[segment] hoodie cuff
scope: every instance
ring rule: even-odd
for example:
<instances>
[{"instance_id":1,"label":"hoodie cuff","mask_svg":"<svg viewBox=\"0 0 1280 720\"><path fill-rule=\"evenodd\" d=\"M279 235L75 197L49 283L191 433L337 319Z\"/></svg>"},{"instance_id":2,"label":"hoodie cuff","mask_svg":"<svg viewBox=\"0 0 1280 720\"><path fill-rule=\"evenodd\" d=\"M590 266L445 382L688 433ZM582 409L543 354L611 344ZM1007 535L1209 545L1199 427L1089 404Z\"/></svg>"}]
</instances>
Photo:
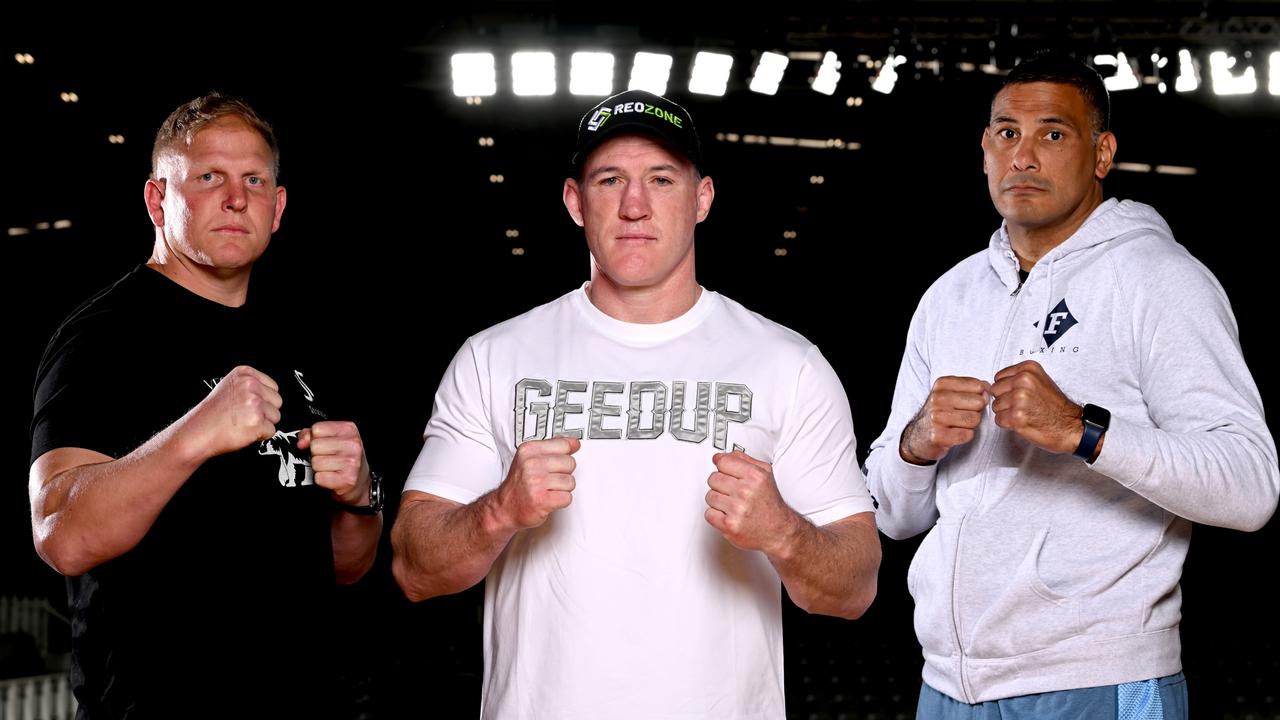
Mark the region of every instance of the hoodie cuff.
<instances>
[{"instance_id":1,"label":"hoodie cuff","mask_svg":"<svg viewBox=\"0 0 1280 720\"><path fill-rule=\"evenodd\" d=\"M881 470L885 476L881 479L884 484L892 484L912 493L933 492L938 465L936 462L928 465L917 465L904 460L896 444L884 449L890 456L887 463L881 463Z\"/></svg>"},{"instance_id":2,"label":"hoodie cuff","mask_svg":"<svg viewBox=\"0 0 1280 720\"><path fill-rule=\"evenodd\" d=\"M1113 414L1102 448L1096 460L1091 464L1086 463L1091 469L1117 482L1127 488L1132 489L1137 485L1149 474L1154 458L1154 453L1143 449L1143 429L1125 421Z\"/></svg>"}]
</instances>

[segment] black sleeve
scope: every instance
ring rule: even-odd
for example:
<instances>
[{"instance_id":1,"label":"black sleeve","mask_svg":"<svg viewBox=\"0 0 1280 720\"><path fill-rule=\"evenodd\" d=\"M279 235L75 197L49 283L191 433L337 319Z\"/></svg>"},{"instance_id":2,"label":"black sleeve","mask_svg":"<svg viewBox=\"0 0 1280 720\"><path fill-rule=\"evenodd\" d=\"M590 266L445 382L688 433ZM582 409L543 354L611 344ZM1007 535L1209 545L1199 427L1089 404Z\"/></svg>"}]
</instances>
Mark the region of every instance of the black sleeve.
<instances>
[{"instance_id":1,"label":"black sleeve","mask_svg":"<svg viewBox=\"0 0 1280 720\"><path fill-rule=\"evenodd\" d=\"M85 312L83 307L62 324L47 346L36 375L31 430L31 463L49 450L61 447L81 447L116 457L126 454L161 428L140 428L129 421L128 392L137 387L132 378L137 377L141 363L156 362L156 358L132 357L124 328L115 327L121 313L104 310Z\"/></svg>"}]
</instances>

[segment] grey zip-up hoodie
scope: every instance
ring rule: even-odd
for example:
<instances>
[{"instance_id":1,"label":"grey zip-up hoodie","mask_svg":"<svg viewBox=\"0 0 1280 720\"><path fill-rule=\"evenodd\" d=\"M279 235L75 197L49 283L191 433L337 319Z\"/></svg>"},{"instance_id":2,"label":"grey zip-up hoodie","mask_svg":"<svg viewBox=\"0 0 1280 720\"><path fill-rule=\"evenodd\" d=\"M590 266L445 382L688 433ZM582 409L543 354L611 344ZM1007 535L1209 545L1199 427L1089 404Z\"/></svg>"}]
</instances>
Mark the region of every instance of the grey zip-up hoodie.
<instances>
[{"instance_id":1,"label":"grey zip-up hoodie","mask_svg":"<svg viewBox=\"0 0 1280 720\"><path fill-rule=\"evenodd\" d=\"M994 234L986 251L970 256L940 278L924 295L911 323L888 426L873 444L865 466L870 491L879 502L877 521L885 535L901 539L927 531L906 578L916 604L915 627L925 657L924 681L943 693L968 703L1049 691L1143 680L1180 671L1180 576L1193 522L1252 531L1265 524L1276 508L1280 485L1275 444L1265 424L1259 394L1241 354L1235 321L1226 297L1213 275L1176 242L1164 220L1148 205L1111 199L1102 204L1076 233L1040 260L1019 288L1018 264L1003 227ZM1113 416L1101 454L1092 466L1072 455L1051 454L996 426L989 405L974 439L931 466L915 466L900 459L899 437L941 375L970 376L991 382L999 369L1035 359L1071 400L1108 407Z\"/></svg>"}]
</instances>

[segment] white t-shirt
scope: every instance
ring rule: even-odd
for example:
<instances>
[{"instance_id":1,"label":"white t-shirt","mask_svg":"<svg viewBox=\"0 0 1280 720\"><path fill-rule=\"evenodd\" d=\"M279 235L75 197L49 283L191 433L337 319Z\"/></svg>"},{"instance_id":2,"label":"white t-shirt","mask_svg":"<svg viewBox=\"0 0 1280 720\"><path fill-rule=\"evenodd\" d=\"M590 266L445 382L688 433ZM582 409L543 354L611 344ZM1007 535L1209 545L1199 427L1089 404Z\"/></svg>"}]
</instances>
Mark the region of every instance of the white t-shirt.
<instances>
[{"instance_id":1,"label":"white t-shirt","mask_svg":"<svg viewBox=\"0 0 1280 720\"><path fill-rule=\"evenodd\" d=\"M786 503L818 526L874 509L856 460L851 416L842 384L816 347L797 334L705 289L694 307L674 321L632 325L601 313L581 288L470 338L455 357L441 382L422 451L405 486L467 505L501 484L520 441L572 434L580 437L572 505L553 513L542 526L516 534L485 579L483 717L504 719L709 718L784 718L780 580L764 553L737 550L703 519L713 454L738 448L771 464Z\"/></svg>"}]
</instances>

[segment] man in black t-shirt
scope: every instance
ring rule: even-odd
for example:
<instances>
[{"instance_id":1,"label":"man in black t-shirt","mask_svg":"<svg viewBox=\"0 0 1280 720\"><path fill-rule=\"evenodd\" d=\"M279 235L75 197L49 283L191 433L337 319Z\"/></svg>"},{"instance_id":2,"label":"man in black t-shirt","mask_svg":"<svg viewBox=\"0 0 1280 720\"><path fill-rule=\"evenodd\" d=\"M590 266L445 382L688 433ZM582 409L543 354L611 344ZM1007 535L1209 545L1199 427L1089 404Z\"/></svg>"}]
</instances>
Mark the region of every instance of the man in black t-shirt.
<instances>
[{"instance_id":1,"label":"man in black t-shirt","mask_svg":"<svg viewBox=\"0 0 1280 720\"><path fill-rule=\"evenodd\" d=\"M323 652L336 629L327 604L334 584L358 581L373 563L382 524L380 483L370 471L356 425L330 417L328 389L309 363L314 351L293 332L280 330L281 309L256 306L248 297L249 274L277 228L285 206L286 190L278 184L278 149L272 129L244 102L214 94L181 106L165 121L156 138L144 199L156 233L150 260L82 305L62 324L46 351L36 381L29 488L36 552L68 579L73 637L72 682L83 718L313 716L330 714L333 669Z\"/></svg>"}]
</instances>

